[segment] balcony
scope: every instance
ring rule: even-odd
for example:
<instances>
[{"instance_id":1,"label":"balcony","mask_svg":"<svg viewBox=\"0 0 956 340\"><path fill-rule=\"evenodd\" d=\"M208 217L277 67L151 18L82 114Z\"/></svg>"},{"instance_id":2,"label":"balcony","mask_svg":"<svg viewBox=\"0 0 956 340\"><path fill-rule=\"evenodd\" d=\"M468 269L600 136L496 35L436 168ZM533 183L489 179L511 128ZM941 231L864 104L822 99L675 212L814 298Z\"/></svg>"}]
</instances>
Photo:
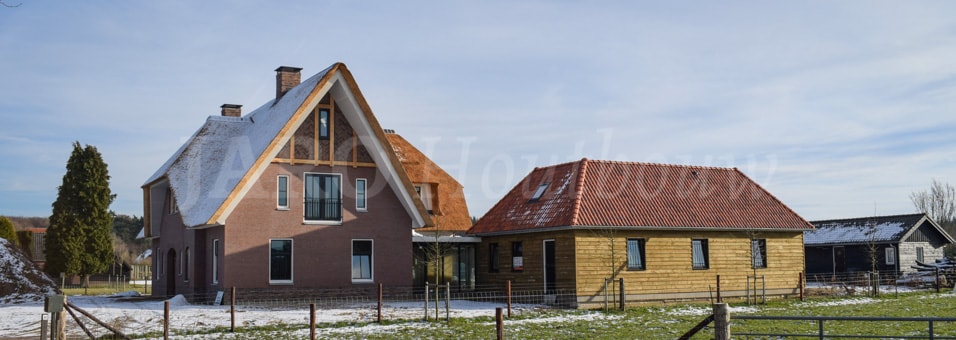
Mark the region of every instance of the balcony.
<instances>
[{"instance_id":1,"label":"balcony","mask_svg":"<svg viewBox=\"0 0 956 340\"><path fill-rule=\"evenodd\" d=\"M342 213L341 200L337 198L305 198L305 221L341 221L342 217Z\"/></svg>"}]
</instances>

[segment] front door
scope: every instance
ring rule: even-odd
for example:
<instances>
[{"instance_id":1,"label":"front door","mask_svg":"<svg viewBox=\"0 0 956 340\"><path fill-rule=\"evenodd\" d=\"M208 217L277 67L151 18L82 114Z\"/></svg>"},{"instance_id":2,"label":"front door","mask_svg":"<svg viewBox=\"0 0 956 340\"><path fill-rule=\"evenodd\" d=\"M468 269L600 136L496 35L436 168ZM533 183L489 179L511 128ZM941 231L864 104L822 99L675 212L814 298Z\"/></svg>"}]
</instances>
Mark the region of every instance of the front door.
<instances>
[{"instance_id":1,"label":"front door","mask_svg":"<svg viewBox=\"0 0 956 340\"><path fill-rule=\"evenodd\" d=\"M555 240L545 240L543 244L544 262L544 282L545 294L554 294L556 286L555 255Z\"/></svg>"},{"instance_id":2,"label":"front door","mask_svg":"<svg viewBox=\"0 0 956 340\"><path fill-rule=\"evenodd\" d=\"M834 273L846 273L846 265L845 248L842 246L837 246L833 248L834 269Z\"/></svg>"},{"instance_id":3,"label":"front door","mask_svg":"<svg viewBox=\"0 0 956 340\"><path fill-rule=\"evenodd\" d=\"M176 253L174 249L170 249L167 255L167 263L165 268L166 282L166 296L174 296L176 293L176 282L175 277L177 260L176 259Z\"/></svg>"}]
</instances>

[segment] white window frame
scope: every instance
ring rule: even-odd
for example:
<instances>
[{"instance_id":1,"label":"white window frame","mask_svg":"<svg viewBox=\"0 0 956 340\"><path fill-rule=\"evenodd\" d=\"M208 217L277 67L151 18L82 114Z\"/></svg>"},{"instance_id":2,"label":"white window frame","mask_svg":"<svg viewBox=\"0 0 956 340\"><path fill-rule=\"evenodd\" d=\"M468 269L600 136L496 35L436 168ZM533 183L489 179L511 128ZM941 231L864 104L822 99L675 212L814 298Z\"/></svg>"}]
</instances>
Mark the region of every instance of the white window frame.
<instances>
[{"instance_id":1,"label":"white window frame","mask_svg":"<svg viewBox=\"0 0 956 340\"><path fill-rule=\"evenodd\" d=\"M925 255L924 248L920 246L915 247L915 251L916 261L923 262L925 262Z\"/></svg>"},{"instance_id":2,"label":"white window frame","mask_svg":"<svg viewBox=\"0 0 956 340\"><path fill-rule=\"evenodd\" d=\"M374 258L375 249L374 244L374 240L370 239L352 239L350 247L350 265L349 269L352 283L374 283L374 267L375 263ZM355 278L351 272L355 264L354 261L354 248L356 241L364 242L366 241L370 243L371 247L371 252L369 255L369 278Z\"/></svg>"},{"instance_id":3,"label":"white window frame","mask_svg":"<svg viewBox=\"0 0 956 340\"><path fill-rule=\"evenodd\" d=\"M432 196L431 187L430 183L416 183L414 187L420 198L426 210L431 214L434 210Z\"/></svg>"},{"instance_id":4,"label":"white window frame","mask_svg":"<svg viewBox=\"0 0 956 340\"><path fill-rule=\"evenodd\" d=\"M896 250L894 247L890 246L890 247L885 248L885 264L888 265L896 265Z\"/></svg>"},{"instance_id":5,"label":"white window frame","mask_svg":"<svg viewBox=\"0 0 956 340\"><path fill-rule=\"evenodd\" d=\"M304 172L302 176L303 200L303 205L308 197L306 194L306 187L308 183L307 179L308 175L325 175L338 177L338 193L339 207L340 211L338 220L307 220L305 214L305 209L303 209L303 214L302 216L304 224L325 225L341 225L344 217L342 201L342 179L343 177L341 173Z\"/></svg>"},{"instance_id":6,"label":"white window frame","mask_svg":"<svg viewBox=\"0 0 956 340\"><path fill-rule=\"evenodd\" d=\"M276 182L276 210L289 210L289 190L290 186L289 183L290 175L278 175ZM281 179L285 178L285 206L280 203L282 192Z\"/></svg>"},{"instance_id":7,"label":"white window frame","mask_svg":"<svg viewBox=\"0 0 956 340\"><path fill-rule=\"evenodd\" d=\"M286 285L293 284L294 280L294 243L293 239L289 238L269 238L268 269L268 276L270 285ZM271 243L274 241L289 241L290 245L289 266L290 271L288 280L273 280L271 275L272 259L272 250Z\"/></svg>"},{"instance_id":8,"label":"white window frame","mask_svg":"<svg viewBox=\"0 0 956 340\"><path fill-rule=\"evenodd\" d=\"M219 284L219 275L218 271L219 267L219 257L220 239L213 239L212 250L212 284Z\"/></svg>"},{"instance_id":9,"label":"white window frame","mask_svg":"<svg viewBox=\"0 0 956 340\"><path fill-rule=\"evenodd\" d=\"M368 211L368 200L367 193L368 195L367 178L357 178L355 182L356 194L356 210L359 211L364 212Z\"/></svg>"}]
</instances>

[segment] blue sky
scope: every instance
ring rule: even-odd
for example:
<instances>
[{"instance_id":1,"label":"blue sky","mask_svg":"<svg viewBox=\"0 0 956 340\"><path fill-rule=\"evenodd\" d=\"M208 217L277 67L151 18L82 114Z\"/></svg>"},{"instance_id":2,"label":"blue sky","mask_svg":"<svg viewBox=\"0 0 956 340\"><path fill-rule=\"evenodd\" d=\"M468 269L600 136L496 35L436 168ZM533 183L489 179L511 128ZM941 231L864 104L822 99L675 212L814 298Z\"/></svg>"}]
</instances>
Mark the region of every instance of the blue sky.
<instances>
[{"instance_id":1,"label":"blue sky","mask_svg":"<svg viewBox=\"0 0 956 340\"><path fill-rule=\"evenodd\" d=\"M97 146L110 168L112 189L118 196L111 208L120 213L142 215L142 183L223 103L239 103L251 110L274 96L274 68L283 65L303 67L304 78L340 60L349 66L382 126L397 130L464 184L472 215L481 215L534 167L583 158L737 167L808 220L915 212L908 194L928 187L933 178L956 184L956 15L956 2L841 1L647 2L482 1L390 2L314 1L291 2L251 1L71 1L3 0L20 7L0 7L0 171L0 215L49 216L73 141Z\"/></svg>"}]
</instances>

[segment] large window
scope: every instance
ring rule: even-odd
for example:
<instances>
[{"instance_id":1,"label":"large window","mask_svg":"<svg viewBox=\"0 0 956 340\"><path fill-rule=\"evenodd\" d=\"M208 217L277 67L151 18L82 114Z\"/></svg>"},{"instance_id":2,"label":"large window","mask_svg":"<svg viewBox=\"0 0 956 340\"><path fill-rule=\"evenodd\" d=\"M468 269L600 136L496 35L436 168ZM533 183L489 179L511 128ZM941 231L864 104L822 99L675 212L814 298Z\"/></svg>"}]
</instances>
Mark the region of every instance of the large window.
<instances>
[{"instance_id":1,"label":"large window","mask_svg":"<svg viewBox=\"0 0 956 340\"><path fill-rule=\"evenodd\" d=\"M373 244L372 240L352 240L352 264L351 277L353 282L370 282L373 280L372 273L372 266Z\"/></svg>"},{"instance_id":2,"label":"large window","mask_svg":"<svg viewBox=\"0 0 956 340\"><path fill-rule=\"evenodd\" d=\"M522 242L511 242L512 250L511 248L512 256L512 271L523 271L524 267L523 266L523 249Z\"/></svg>"},{"instance_id":3,"label":"large window","mask_svg":"<svg viewBox=\"0 0 956 340\"><path fill-rule=\"evenodd\" d=\"M627 270L642 270L646 269L644 260L645 258L645 239L627 239Z\"/></svg>"},{"instance_id":4,"label":"large window","mask_svg":"<svg viewBox=\"0 0 956 340\"><path fill-rule=\"evenodd\" d=\"M356 179L356 209L359 211L367 211L367 182L365 178Z\"/></svg>"},{"instance_id":5,"label":"large window","mask_svg":"<svg viewBox=\"0 0 956 340\"><path fill-rule=\"evenodd\" d=\"M751 246L752 268L767 268L767 252L766 239L751 239Z\"/></svg>"},{"instance_id":6,"label":"large window","mask_svg":"<svg viewBox=\"0 0 956 340\"><path fill-rule=\"evenodd\" d=\"M306 221L341 221L341 193L340 180L341 176L336 174L321 174L307 173L305 176L305 215L304 217Z\"/></svg>"},{"instance_id":7,"label":"large window","mask_svg":"<svg viewBox=\"0 0 956 340\"><path fill-rule=\"evenodd\" d=\"M499 271L499 250L498 243L489 243L489 272L495 273Z\"/></svg>"},{"instance_id":8,"label":"large window","mask_svg":"<svg viewBox=\"0 0 956 340\"><path fill-rule=\"evenodd\" d=\"M277 208L281 210L285 210L289 208L288 199L289 177L286 175L279 175L277 178Z\"/></svg>"},{"instance_id":9,"label":"large window","mask_svg":"<svg viewBox=\"0 0 956 340\"><path fill-rule=\"evenodd\" d=\"M708 239L692 239L692 269L709 269L708 246Z\"/></svg>"},{"instance_id":10,"label":"large window","mask_svg":"<svg viewBox=\"0 0 956 340\"><path fill-rule=\"evenodd\" d=\"M212 246L212 284L218 284L219 280L219 274L218 270L219 266L219 253L220 243L218 239L214 239Z\"/></svg>"},{"instance_id":11,"label":"large window","mask_svg":"<svg viewBox=\"0 0 956 340\"><path fill-rule=\"evenodd\" d=\"M293 275L293 264L292 239L274 239L270 241L270 283L292 283Z\"/></svg>"},{"instance_id":12,"label":"large window","mask_svg":"<svg viewBox=\"0 0 956 340\"><path fill-rule=\"evenodd\" d=\"M891 246L886 248L885 249L885 264L888 265L895 265L896 263L896 249Z\"/></svg>"}]
</instances>

